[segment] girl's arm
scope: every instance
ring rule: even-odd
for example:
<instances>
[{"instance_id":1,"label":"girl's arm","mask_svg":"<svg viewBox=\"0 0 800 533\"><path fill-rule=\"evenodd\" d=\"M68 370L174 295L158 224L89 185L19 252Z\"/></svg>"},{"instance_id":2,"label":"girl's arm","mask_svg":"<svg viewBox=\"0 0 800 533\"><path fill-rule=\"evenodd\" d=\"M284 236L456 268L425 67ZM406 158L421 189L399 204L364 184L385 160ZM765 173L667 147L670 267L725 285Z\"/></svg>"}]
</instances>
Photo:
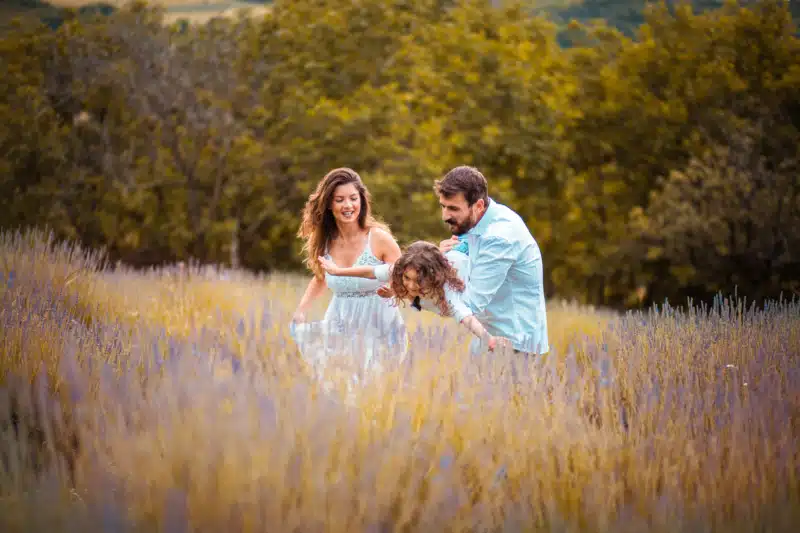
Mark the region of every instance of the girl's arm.
<instances>
[{"instance_id":1,"label":"girl's arm","mask_svg":"<svg viewBox=\"0 0 800 533\"><path fill-rule=\"evenodd\" d=\"M460 323L472 332L477 338L485 339L489 337L489 334L479 321L475 317L473 314L464 318Z\"/></svg>"},{"instance_id":2,"label":"girl's arm","mask_svg":"<svg viewBox=\"0 0 800 533\"><path fill-rule=\"evenodd\" d=\"M325 281L322 279L314 276L309 283L293 316L292 322L305 322L305 315L308 310L315 299L318 298L326 287Z\"/></svg>"},{"instance_id":3,"label":"girl's arm","mask_svg":"<svg viewBox=\"0 0 800 533\"><path fill-rule=\"evenodd\" d=\"M486 342L489 350L494 351L500 339L497 337L490 335L473 314L464 318L460 323L465 326L478 338Z\"/></svg>"},{"instance_id":4,"label":"girl's arm","mask_svg":"<svg viewBox=\"0 0 800 533\"><path fill-rule=\"evenodd\" d=\"M486 342L490 351L494 351L497 345L498 339L490 334L475 316L462 300L462 293L454 291L446 285L445 292L447 302L453 312L453 316L458 322L466 327L477 337Z\"/></svg>"}]
</instances>

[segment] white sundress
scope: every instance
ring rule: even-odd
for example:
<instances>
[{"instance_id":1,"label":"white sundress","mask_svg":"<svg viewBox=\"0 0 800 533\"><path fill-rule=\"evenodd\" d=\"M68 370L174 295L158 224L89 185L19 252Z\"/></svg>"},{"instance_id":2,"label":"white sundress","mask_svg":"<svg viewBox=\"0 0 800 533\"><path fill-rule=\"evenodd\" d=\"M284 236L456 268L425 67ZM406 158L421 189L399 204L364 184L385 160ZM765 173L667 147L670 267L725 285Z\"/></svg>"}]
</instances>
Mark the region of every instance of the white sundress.
<instances>
[{"instance_id":1,"label":"white sundress","mask_svg":"<svg viewBox=\"0 0 800 533\"><path fill-rule=\"evenodd\" d=\"M376 279L371 279L331 275L326 273L325 280L333 295L322 321L292 325L292 335L306 361L314 368L321 371L338 356L355 365L354 370L363 377L364 372L379 369L387 362L400 362L405 355L407 346L406 327L400 311L390 299L380 297L375 291L385 283ZM378 266L386 264L376 257L372 251L370 231L363 251L352 266ZM334 261L326 251L325 258Z\"/></svg>"}]
</instances>

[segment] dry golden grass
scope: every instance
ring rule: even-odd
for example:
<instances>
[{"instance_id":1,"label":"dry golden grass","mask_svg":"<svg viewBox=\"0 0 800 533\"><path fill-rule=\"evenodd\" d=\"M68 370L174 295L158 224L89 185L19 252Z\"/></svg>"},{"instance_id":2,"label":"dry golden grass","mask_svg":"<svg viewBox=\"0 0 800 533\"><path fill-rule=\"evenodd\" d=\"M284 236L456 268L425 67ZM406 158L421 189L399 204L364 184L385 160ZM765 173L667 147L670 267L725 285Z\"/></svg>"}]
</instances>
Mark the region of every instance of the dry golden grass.
<instances>
[{"instance_id":1,"label":"dry golden grass","mask_svg":"<svg viewBox=\"0 0 800 533\"><path fill-rule=\"evenodd\" d=\"M306 280L290 275L259 277L241 272L192 268L141 272L103 267L99 256L59 244L40 233L4 234L0 240L0 497L0 530L227 531L792 531L800 518L798 431L800 414L800 306L796 301L753 310L733 301L721 301L713 308L617 315L555 302L548 307L552 354L533 362L503 353L471 359L465 348L468 338L457 325L432 315L404 312L410 329L410 358L354 388L335 376L328 391L308 371L287 333L288 321Z\"/></svg>"}]
</instances>

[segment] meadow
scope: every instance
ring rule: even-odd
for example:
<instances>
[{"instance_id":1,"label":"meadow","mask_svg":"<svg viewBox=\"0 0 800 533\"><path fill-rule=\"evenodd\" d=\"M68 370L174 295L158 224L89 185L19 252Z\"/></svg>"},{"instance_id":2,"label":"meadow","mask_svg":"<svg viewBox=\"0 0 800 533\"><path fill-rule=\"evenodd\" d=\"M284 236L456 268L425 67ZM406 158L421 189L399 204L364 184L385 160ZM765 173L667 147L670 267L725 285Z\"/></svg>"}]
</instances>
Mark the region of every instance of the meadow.
<instances>
[{"instance_id":1,"label":"meadow","mask_svg":"<svg viewBox=\"0 0 800 533\"><path fill-rule=\"evenodd\" d=\"M173 265L143 271L106 263L102 254L38 231L0 233L0 531L57 531L330 531L581 531L791 531L800 524L800 303L795 299L754 307L741 298L718 298L712 305L668 306L621 314L555 301L549 302L550 355L530 362L506 353L468 358L465 332L434 315L404 312L410 331L409 359L360 384L346 399L344 380L325 390L304 365L288 334L289 319L307 279L289 274L264 275L209 267Z\"/></svg>"}]
</instances>

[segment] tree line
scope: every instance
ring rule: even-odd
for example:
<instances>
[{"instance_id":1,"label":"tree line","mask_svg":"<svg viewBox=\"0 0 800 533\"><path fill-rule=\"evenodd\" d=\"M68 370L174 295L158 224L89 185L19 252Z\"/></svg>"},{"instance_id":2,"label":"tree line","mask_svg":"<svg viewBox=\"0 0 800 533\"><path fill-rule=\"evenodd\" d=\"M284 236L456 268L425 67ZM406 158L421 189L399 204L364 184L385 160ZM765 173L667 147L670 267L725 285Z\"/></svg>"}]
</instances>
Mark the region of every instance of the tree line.
<instances>
[{"instance_id":1,"label":"tree line","mask_svg":"<svg viewBox=\"0 0 800 533\"><path fill-rule=\"evenodd\" d=\"M375 210L402 242L446 237L431 183L454 165L475 164L490 178L492 196L520 212L543 250L548 294L621 309L735 290L753 300L800 292L800 181L797 176L800 141L800 43L787 1L769 0L695 12L689 4L649 6L633 35L601 23L569 23L570 47L562 47L565 27L532 11L527 3L480 0L295 0L275 3L265 16L216 19L202 25L163 24L161 9L139 2L103 16L68 14L56 29L35 21L21 21L8 28L0 45L0 122L0 227L45 226L87 245L106 248L112 259L143 266L188 259L267 271L302 269L296 233L304 200L327 169L347 165L359 171L372 192Z\"/></svg>"}]
</instances>

